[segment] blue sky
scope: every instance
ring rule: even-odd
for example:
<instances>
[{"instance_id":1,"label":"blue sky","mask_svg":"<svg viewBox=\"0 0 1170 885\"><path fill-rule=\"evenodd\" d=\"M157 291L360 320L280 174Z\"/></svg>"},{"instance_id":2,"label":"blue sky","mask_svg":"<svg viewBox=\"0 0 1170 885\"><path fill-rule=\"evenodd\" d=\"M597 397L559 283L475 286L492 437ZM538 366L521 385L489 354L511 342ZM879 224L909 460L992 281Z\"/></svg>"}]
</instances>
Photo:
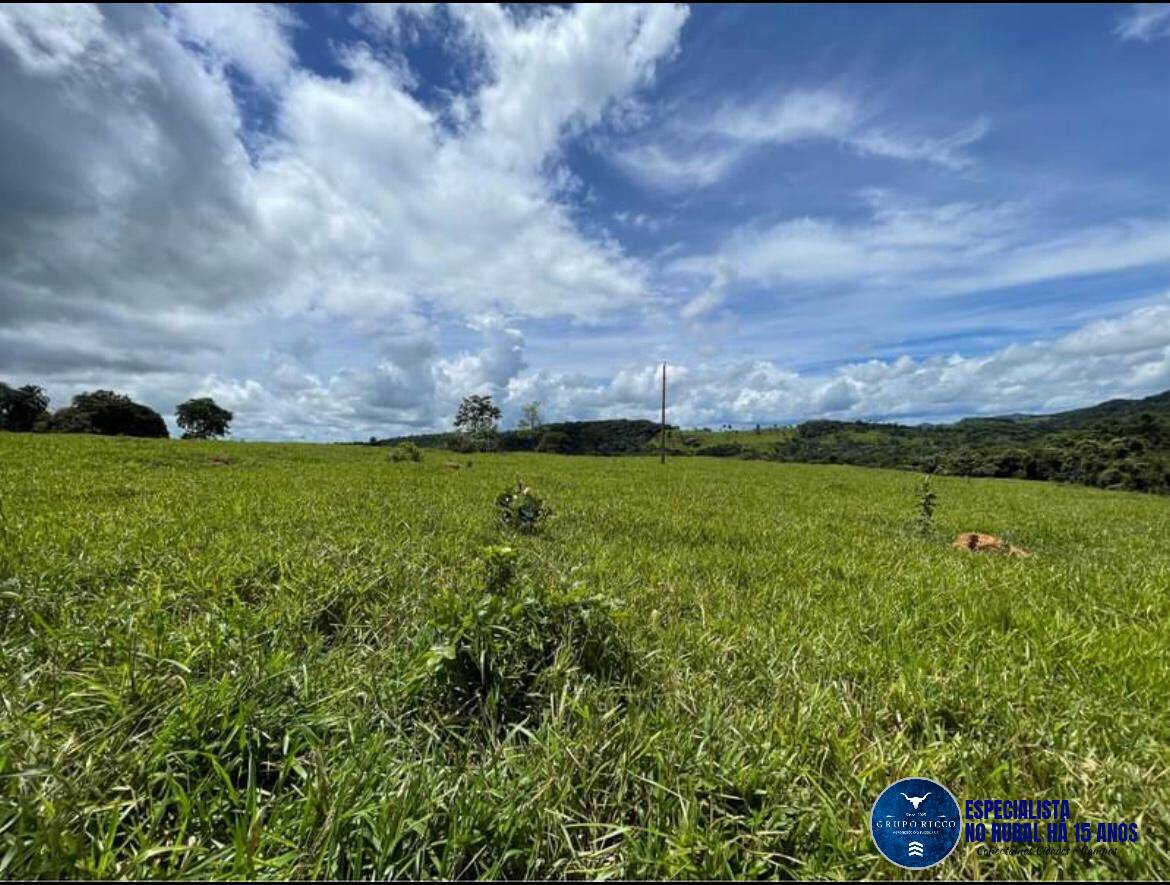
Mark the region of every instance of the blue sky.
<instances>
[{"instance_id":1,"label":"blue sky","mask_svg":"<svg viewBox=\"0 0 1170 885\"><path fill-rule=\"evenodd\" d=\"M84 388L123 389L167 414L188 395L211 395L237 413L236 434L245 438L348 439L445 428L461 395L491 392L512 423L524 402L540 400L546 419L652 416L658 363L672 364L672 420L689 426L790 422L818 416L917 421L1002 412L1051 411L1170 387L1170 5L508 7L417 4L242 6L0 7L0 254L0 379L44 384L58 406Z\"/></svg>"}]
</instances>

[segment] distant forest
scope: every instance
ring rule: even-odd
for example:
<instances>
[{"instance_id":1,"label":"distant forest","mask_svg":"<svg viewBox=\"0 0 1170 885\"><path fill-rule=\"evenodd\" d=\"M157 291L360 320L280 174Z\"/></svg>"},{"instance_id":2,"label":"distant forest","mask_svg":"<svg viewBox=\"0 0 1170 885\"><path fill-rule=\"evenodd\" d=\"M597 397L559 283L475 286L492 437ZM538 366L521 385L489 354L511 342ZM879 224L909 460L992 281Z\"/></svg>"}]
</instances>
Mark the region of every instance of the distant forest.
<instances>
[{"instance_id":1,"label":"distant forest","mask_svg":"<svg viewBox=\"0 0 1170 885\"><path fill-rule=\"evenodd\" d=\"M1139 400L1112 400L1087 408L1048 415L1018 415L964 419L952 424L905 425L857 421L813 420L793 428L726 431L668 429L667 448L672 456L706 456L816 463L836 463L910 470L947 475L1062 481L1104 488L1170 493L1170 395L1170 391ZM614 455L654 454L661 442L658 424L652 421L610 420L548 424L535 429L507 431L499 435L500 451L542 451L569 454ZM450 433L370 441L382 446L409 440L423 447L459 449L464 443L460 434Z\"/></svg>"},{"instance_id":2,"label":"distant forest","mask_svg":"<svg viewBox=\"0 0 1170 885\"><path fill-rule=\"evenodd\" d=\"M858 422L812 421L799 426L791 438L775 445L770 456L779 460L818 463L841 463L906 469L948 475L1064 481L1105 488L1170 493L1170 392L1142 401L1113 401L1092 408L1053 415L966 419L951 425L901 426Z\"/></svg>"}]
</instances>

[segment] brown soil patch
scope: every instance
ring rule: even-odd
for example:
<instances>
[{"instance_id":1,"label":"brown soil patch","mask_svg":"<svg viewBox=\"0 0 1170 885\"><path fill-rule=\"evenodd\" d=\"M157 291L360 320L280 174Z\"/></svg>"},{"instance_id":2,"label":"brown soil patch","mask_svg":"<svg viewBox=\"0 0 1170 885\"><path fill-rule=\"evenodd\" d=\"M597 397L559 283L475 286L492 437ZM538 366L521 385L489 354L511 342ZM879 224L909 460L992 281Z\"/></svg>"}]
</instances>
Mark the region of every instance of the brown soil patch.
<instances>
[{"instance_id":1,"label":"brown soil patch","mask_svg":"<svg viewBox=\"0 0 1170 885\"><path fill-rule=\"evenodd\" d=\"M952 545L954 549L978 552L988 552L1003 553L1016 556L1031 556L1032 554L1022 548L1016 547L995 536L974 532L966 532L958 535Z\"/></svg>"}]
</instances>

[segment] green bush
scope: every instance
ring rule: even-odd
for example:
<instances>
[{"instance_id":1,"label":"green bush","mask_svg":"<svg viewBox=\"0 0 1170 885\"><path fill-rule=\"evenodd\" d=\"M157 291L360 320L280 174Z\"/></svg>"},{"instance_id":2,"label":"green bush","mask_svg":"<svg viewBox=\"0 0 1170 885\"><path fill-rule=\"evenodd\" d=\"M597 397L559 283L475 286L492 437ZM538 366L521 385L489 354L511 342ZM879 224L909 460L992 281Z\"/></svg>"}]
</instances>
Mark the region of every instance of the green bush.
<instances>
[{"instance_id":1,"label":"green bush","mask_svg":"<svg viewBox=\"0 0 1170 885\"><path fill-rule=\"evenodd\" d=\"M389 458L391 462L418 462L422 460L422 451L418 446L411 442L405 442L391 448Z\"/></svg>"},{"instance_id":2,"label":"green bush","mask_svg":"<svg viewBox=\"0 0 1170 885\"><path fill-rule=\"evenodd\" d=\"M515 487L504 491L495 499L499 520L502 526L527 534L532 534L538 531L547 518L552 515L552 508L521 482L517 481Z\"/></svg>"},{"instance_id":3,"label":"green bush","mask_svg":"<svg viewBox=\"0 0 1170 885\"><path fill-rule=\"evenodd\" d=\"M414 669L415 690L435 703L447 714L458 718L477 717L494 726L520 722L547 705L544 699L560 691L569 679L587 678L618 682L634 675L633 656L615 618L615 604L603 597L582 592L579 588L547 588L518 576L515 551L508 546L486 547L480 565L479 586L472 592L451 589L434 598L426 632L427 645Z\"/></svg>"}]
</instances>

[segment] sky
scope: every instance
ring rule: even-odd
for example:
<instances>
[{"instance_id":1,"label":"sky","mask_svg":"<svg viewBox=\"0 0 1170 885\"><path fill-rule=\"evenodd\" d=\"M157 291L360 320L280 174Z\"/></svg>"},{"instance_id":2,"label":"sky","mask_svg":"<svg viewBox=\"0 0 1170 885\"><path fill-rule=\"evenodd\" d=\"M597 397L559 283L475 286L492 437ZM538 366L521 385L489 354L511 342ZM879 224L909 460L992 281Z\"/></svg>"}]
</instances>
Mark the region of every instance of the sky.
<instances>
[{"instance_id":1,"label":"sky","mask_svg":"<svg viewBox=\"0 0 1170 885\"><path fill-rule=\"evenodd\" d=\"M539 401L545 421L656 416L659 365L670 363L670 422L688 427L790 423L815 417L920 422L983 414L1053 411L1170 389L1170 4L1037 6L770 6L208 5L0 5L0 381L42 384L58 408L83 389L118 389L172 418L177 402L205 395L234 411L233 435L241 439L350 440L448 429L461 397L491 393L510 427L526 402Z\"/></svg>"}]
</instances>

